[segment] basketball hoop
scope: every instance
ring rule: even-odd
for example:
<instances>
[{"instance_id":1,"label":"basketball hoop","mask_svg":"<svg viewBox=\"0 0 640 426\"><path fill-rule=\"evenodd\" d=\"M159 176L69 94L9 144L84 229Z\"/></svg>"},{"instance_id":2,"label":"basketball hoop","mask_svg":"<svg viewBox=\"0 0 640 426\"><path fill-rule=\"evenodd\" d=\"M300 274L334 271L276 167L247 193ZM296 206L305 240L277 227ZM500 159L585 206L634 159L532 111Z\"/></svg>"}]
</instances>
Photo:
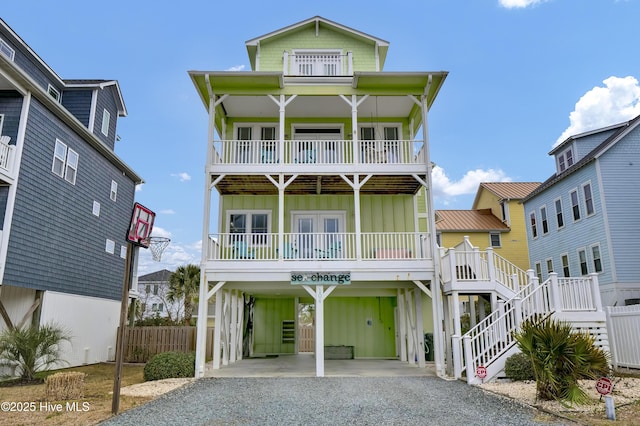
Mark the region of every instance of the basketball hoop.
<instances>
[{"instance_id":1,"label":"basketball hoop","mask_svg":"<svg viewBox=\"0 0 640 426\"><path fill-rule=\"evenodd\" d=\"M153 260L159 262L161 261L161 258L164 251L169 244L171 240L165 237L160 237L152 236L145 239L146 240L144 245L147 245L151 252Z\"/></svg>"}]
</instances>

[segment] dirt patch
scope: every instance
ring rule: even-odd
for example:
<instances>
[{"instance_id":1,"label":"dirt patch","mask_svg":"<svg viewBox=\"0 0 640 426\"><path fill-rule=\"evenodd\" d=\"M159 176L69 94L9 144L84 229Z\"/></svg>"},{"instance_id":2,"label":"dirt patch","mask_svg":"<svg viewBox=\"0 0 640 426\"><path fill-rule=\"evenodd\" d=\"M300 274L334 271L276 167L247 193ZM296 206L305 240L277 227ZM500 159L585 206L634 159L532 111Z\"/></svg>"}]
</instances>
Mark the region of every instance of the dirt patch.
<instances>
[{"instance_id":1,"label":"dirt patch","mask_svg":"<svg viewBox=\"0 0 640 426\"><path fill-rule=\"evenodd\" d=\"M144 382L121 388L120 393L122 395L136 397L156 397L185 385L194 381L194 378L172 378L160 380Z\"/></svg>"}]
</instances>

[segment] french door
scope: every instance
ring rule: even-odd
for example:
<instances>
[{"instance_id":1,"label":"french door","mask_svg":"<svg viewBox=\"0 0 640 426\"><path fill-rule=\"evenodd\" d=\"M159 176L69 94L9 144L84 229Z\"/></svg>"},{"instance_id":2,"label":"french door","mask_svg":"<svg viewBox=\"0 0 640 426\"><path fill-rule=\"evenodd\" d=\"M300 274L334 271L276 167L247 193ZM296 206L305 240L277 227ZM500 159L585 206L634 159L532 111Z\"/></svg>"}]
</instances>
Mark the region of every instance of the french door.
<instances>
[{"instance_id":1,"label":"french door","mask_svg":"<svg viewBox=\"0 0 640 426\"><path fill-rule=\"evenodd\" d=\"M345 216L344 212L307 212L293 214L293 224L292 228L294 233L299 255L302 258L334 258L343 257L343 244L344 220Z\"/></svg>"}]
</instances>

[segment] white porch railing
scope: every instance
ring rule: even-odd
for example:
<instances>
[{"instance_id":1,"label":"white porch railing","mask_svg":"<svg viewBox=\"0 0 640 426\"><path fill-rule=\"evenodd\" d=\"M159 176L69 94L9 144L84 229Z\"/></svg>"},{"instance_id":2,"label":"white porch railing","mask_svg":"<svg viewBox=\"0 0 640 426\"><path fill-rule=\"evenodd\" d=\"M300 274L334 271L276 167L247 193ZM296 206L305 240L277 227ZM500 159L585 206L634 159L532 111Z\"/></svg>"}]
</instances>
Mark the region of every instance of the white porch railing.
<instances>
[{"instance_id":1,"label":"white porch railing","mask_svg":"<svg viewBox=\"0 0 640 426\"><path fill-rule=\"evenodd\" d=\"M290 54L285 51L283 55L283 74L287 76L348 76L353 75L353 63L351 51L345 54L326 52L314 52Z\"/></svg>"},{"instance_id":2,"label":"white porch railing","mask_svg":"<svg viewBox=\"0 0 640 426\"><path fill-rule=\"evenodd\" d=\"M495 253L493 249L488 247L486 251L481 251L476 248L469 250L457 250L451 247L442 257L442 263L448 267L442 269L442 277L443 283L447 284L451 283L454 288L456 282L496 282L506 287L515 293L519 291L521 286L528 282L527 273L503 257Z\"/></svg>"},{"instance_id":3,"label":"white porch railing","mask_svg":"<svg viewBox=\"0 0 640 426\"><path fill-rule=\"evenodd\" d=\"M354 143L350 140L285 140L282 151L278 140L225 140L214 142L214 150L211 160L211 164L353 164L357 162L364 164L424 164L423 140L395 140L357 141L355 145L355 151L358 155L354 155Z\"/></svg>"},{"instance_id":4,"label":"white porch railing","mask_svg":"<svg viewBox=\"0 0 640 426\"><path fill-rule=\"evenodd\" d=\"M428 234L408 232L391 232L387 233L360 233L360 255L356 244L357 234L353 233L286 233L282 235L282 249L279 248L279 233L260 233L248 234L228 233L210 234L208 239L207 260L238 260L242 261L297 260L380 260L385 261L394 260L431 259L431 252L428 242Z\"/></svg>"},{"instance_id":5,"label":"white porch railing","mask_svg":"<svg viewBox=\"0 0 640 426\"><path fill-rule=\"evenodd\" d=\"M503 303L499 303L499 307L462 337L454 336L452 345L455 377L459 378L465 369L468 383L476 384L480 382L475 373L478 366L484 366L487 370L487 377L495 376L503 369L504 363L495 362L512 352L516 345L514 334L522 322L529 319L540 320L552 314L581 311L585 312L602 311L597 274L591 274L587 277L573 278L559 278L556 273L551 273L549 279L539 285L537 278L533 276L533 271L529 271L530 283L518 292L515 297ZM461 353L464 348L464 359Z\"/></svg>"},{"instance_id":6,"label":"white porch railing","mask_svg":"<svg viewBox=\"0 0 640 426\"><path fill-rule=\"evenodd\" d=\"M8 136L0 136L0 168L8 173L11 172L11 168L13 164L14 153L15 151L15 146L9 144L11 138Z\"/></svg>"}]
</instances>

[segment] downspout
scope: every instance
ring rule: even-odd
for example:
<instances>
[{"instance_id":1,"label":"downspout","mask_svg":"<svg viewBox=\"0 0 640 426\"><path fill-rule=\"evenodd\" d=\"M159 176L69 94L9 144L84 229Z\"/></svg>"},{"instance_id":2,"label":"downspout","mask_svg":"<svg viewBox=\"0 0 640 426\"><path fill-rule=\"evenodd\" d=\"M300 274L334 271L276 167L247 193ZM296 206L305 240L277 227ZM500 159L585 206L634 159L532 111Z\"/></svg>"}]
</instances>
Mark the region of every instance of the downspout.
<instances>
[{"instance_id":1,"label":"downspout","mask_svg":"<svg viewBox=\"0 0 640 426\"><path fill-rule=\"evenodd\" d=\"M432 172L433 166L430 159L430 154L428 134L428 96L432 81L432 75L429 74L428 80L424 93L421 97L422 117L422 127L424 146L425 159L427 170L426 178L428 186L425 189L425 199L428 203L427 208L427 212L434 271L434 278L431 285L432 305L434 328L434 358L436 366L436 372L441 377L445 376L444 355L444 340L442 327L443 323L443 309L440 285L440 272L439 253L436 242L435 212L433 206L434 203L432 185Z\"/></svg>"}]
</instances>

